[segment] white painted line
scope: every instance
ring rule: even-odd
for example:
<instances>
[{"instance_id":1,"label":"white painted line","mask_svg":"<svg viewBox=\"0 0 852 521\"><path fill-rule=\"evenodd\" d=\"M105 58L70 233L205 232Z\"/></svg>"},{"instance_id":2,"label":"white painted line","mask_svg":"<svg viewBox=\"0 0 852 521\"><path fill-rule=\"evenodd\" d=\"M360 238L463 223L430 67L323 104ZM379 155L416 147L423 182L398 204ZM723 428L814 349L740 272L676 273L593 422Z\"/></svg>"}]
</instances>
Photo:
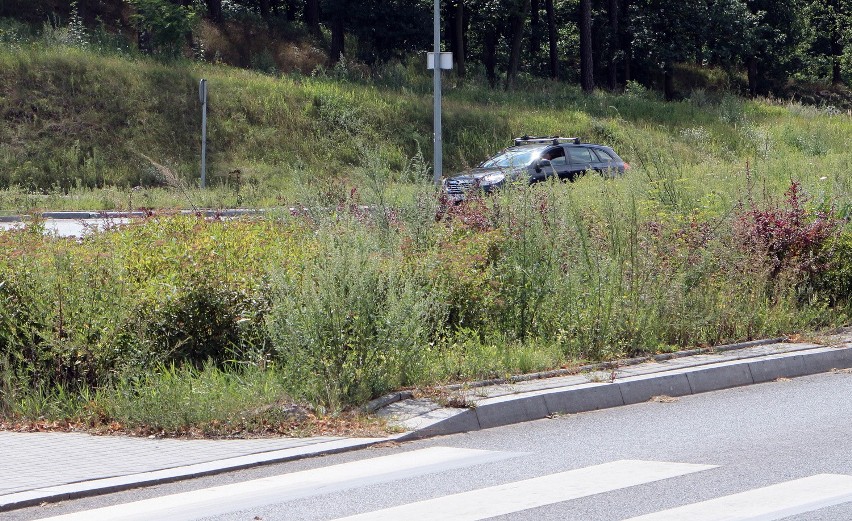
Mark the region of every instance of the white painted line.
<instances>
[{"instance_id":1,"label":"white painted line","mask_svg":"<svg viewBox=\"0 0 852 521\"><path fill-rule=\"evenodd\" d=\"M835 505L852 501L852 476L828 474L822 474L800 479L668 510L632 518L626 521L703 521L773 521Z\"/></svg>"},{"instance_id":2,"label":"white painted line","mask_svg":"<svg viewBox=\"0 0 852 521\"><path fill-rule=\"evenodd\" d=\"M222 514L253 507L285 502L342 490L492 462L517 456L513 453L448 447L435 447L401 453L227 485L214 487L75 513L46 518L52 521L184 521Z\"/></svg>"},{"instance_id":3,"label":"white painted line","mask_svg":"<svg viewBox=\"0 0 852 521\"><path fill-rule=\"evenodd\" d=\"M418 502L378 511L342 518L336 521L414 521L426 520L457 521L475 521L633 486L714 468L716 466L632 460L623 460L491 487Z\"/></svg>"}]
</instances>

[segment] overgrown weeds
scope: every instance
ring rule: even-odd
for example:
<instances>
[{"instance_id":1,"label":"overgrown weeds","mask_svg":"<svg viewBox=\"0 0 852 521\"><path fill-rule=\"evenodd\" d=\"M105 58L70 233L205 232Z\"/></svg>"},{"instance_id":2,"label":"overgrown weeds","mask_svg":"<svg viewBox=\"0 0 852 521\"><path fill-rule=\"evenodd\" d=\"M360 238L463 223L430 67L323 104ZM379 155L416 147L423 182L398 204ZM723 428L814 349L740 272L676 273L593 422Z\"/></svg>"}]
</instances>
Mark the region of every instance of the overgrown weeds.
<instances>
[{"instance_id":1,"label":"overgrown weeds","mask_svg":"<svg viewBox=\"0 0 852 521\"><path fill-rule=\"evenodd\" d=\"M270 416L254 421L251 410L276 411L282 403L307 404L311 414L334 414L394 389L548 369L585 360L609 360L690 346L709 345L843 323L849 318L849 298L835 287L848 287L847 228L842 222L810 207L797 182L790 187L783 206L750 201L715 219L659 211L620 180L589 176L571 185L559 183L511 187L490 198L476 198L436 215L437 202L427 189L393 208L364 206L351 189L343 200L257 221L209 221L196 217L153 217L77 241L45 236L31 229L0 233L5 253L0 264L0 340L3 350L3 409L8 416L79 416L176 432L217 422L224 429L265 429ZM281 425L291 421L276 415Z\"/></svg>"}]
</instances>

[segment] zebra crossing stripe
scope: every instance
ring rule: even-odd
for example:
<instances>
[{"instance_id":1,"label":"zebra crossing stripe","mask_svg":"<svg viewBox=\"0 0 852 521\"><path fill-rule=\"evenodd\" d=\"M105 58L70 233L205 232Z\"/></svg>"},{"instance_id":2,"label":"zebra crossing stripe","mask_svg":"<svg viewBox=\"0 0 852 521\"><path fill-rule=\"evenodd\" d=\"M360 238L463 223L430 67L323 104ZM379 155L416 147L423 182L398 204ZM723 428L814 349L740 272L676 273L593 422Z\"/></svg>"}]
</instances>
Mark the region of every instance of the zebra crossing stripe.
<instances>
[{"instance_id":1,"label":"zebra crossing stripe","mask_svg":"<svg viewBox=\"0 0 852 521\"><path fill-rule=\"evenodd\" d=\"M401 519L408 521L431 520L439 519L443 521L475 521L624 488L715 468L716 466L632 460L621 460L604 464L437 498L339 519L336 521L397 521Z\"/></svg>"},{"instance_id":2,"label":"zebra crossing stripe","mask_svg":"<svg viewBox=\"0 0 852 521\"><path fill-rule=\"evenodd\" d=\"M43 521L183 521L218 515L248 508L289 501L353 488L498 461L517 456L516 453L446 447L428 448L248 481L149 499L118 505L47 518Z\"/></svg>"},{"instance_id":3,"label":"zebra crossing stripe","mask_svg":"<svg viewBox=\"0 0 852 521\"><path fill-rule=\"evenodd\" d=\"M715 499L633 518L625 521L714 521L772 521L852 501L852 476L829 474L821 474Z\"/></svg>"}]
</instances>

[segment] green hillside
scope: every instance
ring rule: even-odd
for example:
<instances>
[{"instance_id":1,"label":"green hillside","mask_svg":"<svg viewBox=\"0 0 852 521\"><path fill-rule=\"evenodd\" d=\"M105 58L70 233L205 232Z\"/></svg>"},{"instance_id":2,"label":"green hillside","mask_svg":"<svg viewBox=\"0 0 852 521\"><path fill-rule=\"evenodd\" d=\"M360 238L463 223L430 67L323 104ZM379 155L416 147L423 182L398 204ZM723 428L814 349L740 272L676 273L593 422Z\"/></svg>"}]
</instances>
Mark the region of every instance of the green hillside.
<instances>
[{"instance_id":1,"label":"green hillside","mask_svg":"<svg viewBox=\"0 0 852 521\"><path fill-rule=\"evenodd\" d=\"M1 201L7 211L22 206L78 204L100 210L125 206L127 189L171 184L151 162L166 166L189 186L198 184L200 153L200 106L196 92L199 78L207 78L210 85L209 120L209 178L216 191L193 195L197 202L215 205L288 203L320 190L332 195L376 181L408 191L403 187L429 179L427 158L431 158L431 84L416 64L389 66L370 82L343 66L319 76L271 76L229 67L186 62L167 64L144 58L128 59L64 47L26 46L0 49L0 108L6 124L0 127L0 188L9 189ZM711 207L723 212L740 198L748 177L769 194L779 194L793 178L818 199L844 207L850 205L849 153L852 124L848 114L828 105L821 108L767 99L751 101L695 89L688 100L670 103L635 85L620 96L601 92L587 95L566 84L530 79L513 93L457 83L449 78L444 103L445 170L452 171L469 166L508 144L511 137L527 133L571 135L612 145L635 166L629 182L685 208ZM28 199L19 195L31 191L73 197ZM162 191L152 190L150 198L136 201L171 201ZM185 198L174 198L172 205L187 205ZM94 197L89 189L110 188Z\"/></svg>"}]
</instances>

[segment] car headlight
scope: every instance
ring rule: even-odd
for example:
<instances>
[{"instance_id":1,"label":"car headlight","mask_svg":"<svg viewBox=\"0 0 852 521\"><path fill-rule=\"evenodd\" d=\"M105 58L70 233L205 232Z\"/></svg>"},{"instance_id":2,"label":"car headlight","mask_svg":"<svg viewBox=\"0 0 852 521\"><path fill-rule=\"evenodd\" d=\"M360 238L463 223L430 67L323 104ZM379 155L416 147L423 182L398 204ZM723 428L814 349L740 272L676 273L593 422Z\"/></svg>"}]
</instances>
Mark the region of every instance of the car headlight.
<instances>
[{"instance_id":1,"label":"car headlight","mask_svg":"<svg viewBox=\"0 0 852 521\"><path fill-rule=\"evenodd\" d=\"M480 178L479 182L481 186L487 186L499 183L505 181L505 174L501 173L492 173L484 176Z\"/></svg>"}]
</instances>

